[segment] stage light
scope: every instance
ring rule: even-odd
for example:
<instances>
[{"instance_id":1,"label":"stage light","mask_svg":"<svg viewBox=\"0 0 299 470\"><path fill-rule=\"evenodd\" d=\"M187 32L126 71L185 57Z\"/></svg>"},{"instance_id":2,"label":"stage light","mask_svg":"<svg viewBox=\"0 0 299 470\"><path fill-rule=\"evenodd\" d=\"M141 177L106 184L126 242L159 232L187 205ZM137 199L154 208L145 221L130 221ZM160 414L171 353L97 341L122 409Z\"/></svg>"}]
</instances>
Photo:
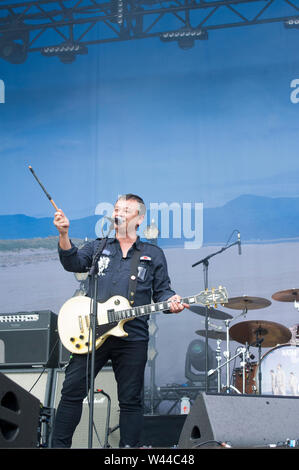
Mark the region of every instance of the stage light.
<instances>
[{"instance_id":1,"label":"stage light","mask_svg":"<svg viewBox=\"0 0 299 470\"><path fill-rule=\"evenodd\" d=\"M42 55L46 57L53 57L57 56L63 63L67 64L71 63L75 60L77 55L87 54L88 50L86 46L82 44L69 42L65 42L56 46L52 46L44 47L41 51Z\"/></svg>"},{"instance_id":2,"label":"stage light","mask_svg":"<svg viewBox=\"0 0 299 470\"><path fill-rule=\"evenodd\" d=\"M25 62L27 58L29 36L29 32L13 33L8 31L0 36L0 57L10 63L15 64L20 64Z\"/></svg>"},{"instance_id":3,"label":"stage light","mask_svg":"<svg viewBox=\"0 0 299 470\"><path fill-rule=\"evenodd\" d=\"M288 20L284 22L284 26L289 29L299 29L299 18L294 18L289 20Z\"/></svg>"},{"instance_id":4,"label":"stage light","mask_svg":"<svg viewBox=\"0 0 299 470\"><path fill-rule=\"evenodd\" d=\"M185 377L193 383L203 383L205 380L206 356L205 353L205 342L199 339L195 339L189 344L186 355L185 366ZM212 349L208 345L208 367L209 369L217 367L215 354Z\"/></svg>"},{"instance_id":5,"label":"stage light","mask_svg":"<svg viewBox=\"0 0 299 470\"><path fill-rule=\"evenodd\" d=\"M111 0L111 12L114 18L110 20L113 22L115 22L119 24L120 26L123 22L123 15L124 13L123 0Z\"/></svg>"},{"instance_id":6,"label":"stage light","mask_svg":"<svg viewBox=\"0 0 299 470\"><path fill-rule=\"evenodd\" d=\"M175 31L170 31L162 33L160 36L161 41L166 42L170 42L177 41L179 46L180 47L185 50L192 48L195 44L195 40L208 40L208 31L201 29L194 29L190 27L185 27Z\"/></svg>"}]
</instances>

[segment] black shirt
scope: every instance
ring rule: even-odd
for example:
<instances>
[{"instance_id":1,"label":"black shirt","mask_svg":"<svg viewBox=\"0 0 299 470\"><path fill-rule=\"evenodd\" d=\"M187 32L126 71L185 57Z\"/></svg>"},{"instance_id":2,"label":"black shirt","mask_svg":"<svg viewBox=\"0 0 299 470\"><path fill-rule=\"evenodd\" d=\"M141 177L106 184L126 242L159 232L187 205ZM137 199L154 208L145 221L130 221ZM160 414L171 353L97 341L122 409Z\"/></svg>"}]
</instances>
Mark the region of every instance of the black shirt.
<instances>
[{"instance_id":1,"label":"black shirt","mask_svg":"<svg viewBox=\"0 0 299 470\"><path fill-rule=\"evenodd\" d=\"M105 246L98 261L98 302L104 302L114 295L120 295L127 298L129 297L129 280L131 273L131 264L133 254L137 249L140 255L138 262L138 272L134 306L148 305L152 302L158 302L167 300L176 293L171 288L166 259L163 251L158 246L145 242L141 242L139 237L129 250L126 257L124 258L119 242L116 238L108 238ZM68 250L62 250L59 246L59 254L61 263L66 270L72 272L84 272L90 268L94 254L102 240L98 239L94 241L86 243L80 250L71 242L72 248ZM148 339L148 314L126 322L124 328L129 335L123 339L132 340L143 340ZM91 286L87 295L92 296Z\"/></svg>"}]
</instances>

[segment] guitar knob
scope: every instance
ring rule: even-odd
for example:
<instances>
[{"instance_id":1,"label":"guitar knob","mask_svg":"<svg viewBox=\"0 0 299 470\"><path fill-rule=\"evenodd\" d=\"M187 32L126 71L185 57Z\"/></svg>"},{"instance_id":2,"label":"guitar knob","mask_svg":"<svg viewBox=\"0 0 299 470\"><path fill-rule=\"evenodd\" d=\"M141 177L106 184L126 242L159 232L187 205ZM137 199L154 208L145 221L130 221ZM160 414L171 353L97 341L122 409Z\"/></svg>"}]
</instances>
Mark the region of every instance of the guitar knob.
<instances>
[{"instance_id":1,"label":"guitar knob","mask_svg":"<svg viewBox=\"0 0 299 470\"><path fill-rule=\"evenodd\" d=\"M74 346L78 349L80 349L81 345L78 343Z\"/></svg>"},{"instance_id":2,"label":"guitar knob","mask_svg":"<svg viewBox=\"0 0 299 470\"><path fill-rule=\"evenodd\" d=\"M70 338L70 341L73 342L75 341L75 338L71 337L73 338Z\"/></svg>"},{"instance_id":3,"label":"guitar knob","mask_svg":"<svg viewBox=\"0 0 299 470\"><path fill-rule=\"evenodd\" d=\"M81 335L78 337L82 340L85 338L83 337L85 336Z\"/></svg>"}]
</instances>

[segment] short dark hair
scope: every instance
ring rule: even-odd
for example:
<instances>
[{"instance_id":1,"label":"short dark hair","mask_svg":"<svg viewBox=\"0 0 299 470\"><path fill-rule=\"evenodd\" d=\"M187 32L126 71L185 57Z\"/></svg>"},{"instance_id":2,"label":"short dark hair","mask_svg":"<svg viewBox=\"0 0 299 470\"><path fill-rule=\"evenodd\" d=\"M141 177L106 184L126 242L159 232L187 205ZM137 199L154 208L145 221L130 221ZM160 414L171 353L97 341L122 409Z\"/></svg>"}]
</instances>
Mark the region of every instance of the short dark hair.
<instances>
[{"instance_id":1,"label":"short dark hair","mask_svg":"<svg viewBox=\"0 0 299 470\"><path fill-rule=\"evenodd\" d=\"M145 203L141 197L135 194L129 193L122 195L119 196L118 200L124 199L127 200L134 200L138 202L139 204L139 213L140 215L144 215L146 211Z\"/></svg>"}]
</instances>

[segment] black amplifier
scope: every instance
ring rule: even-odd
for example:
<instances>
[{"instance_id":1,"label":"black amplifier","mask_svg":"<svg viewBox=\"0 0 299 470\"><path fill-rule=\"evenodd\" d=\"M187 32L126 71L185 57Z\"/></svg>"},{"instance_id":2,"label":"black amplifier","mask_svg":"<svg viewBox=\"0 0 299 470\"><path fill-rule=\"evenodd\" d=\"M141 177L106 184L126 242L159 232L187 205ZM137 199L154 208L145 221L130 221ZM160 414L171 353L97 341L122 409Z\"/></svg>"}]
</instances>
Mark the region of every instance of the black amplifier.
<instances>
[{"instance_id":1,"label":"black amplifier","mask_svg":"<svg viewBox=\"0 0 299 470\"><path fill-rule=\"evenodd\" d=\"M0 367L34 367L43 366L48 368L57 367L58 363L59 347L59 340L57 328L57 315L49 310L44 310L40 311L23 312L0 314Z\"/></svg>"}]
</instances>

